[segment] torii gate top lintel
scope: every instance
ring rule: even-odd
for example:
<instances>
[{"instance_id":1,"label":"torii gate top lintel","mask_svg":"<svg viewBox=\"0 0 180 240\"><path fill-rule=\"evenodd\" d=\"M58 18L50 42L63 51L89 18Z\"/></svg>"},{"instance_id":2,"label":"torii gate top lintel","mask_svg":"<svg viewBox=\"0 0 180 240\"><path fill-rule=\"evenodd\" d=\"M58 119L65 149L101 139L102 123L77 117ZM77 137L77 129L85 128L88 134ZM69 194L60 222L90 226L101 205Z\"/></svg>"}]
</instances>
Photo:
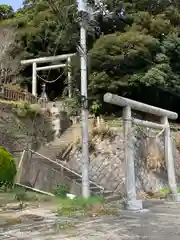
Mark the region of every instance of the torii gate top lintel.
<instances>
[{"instance_id":1,"label":"torii gate top lintel","mask_svg":"<svg viewBox=\"0 0 180 240\"><path fill-rule=\"evenodd\" d=\"M130 107L135 110L148 113L151 114L161 117L166 117L173 120L177 119L178 115L177 113L163 109L153 106L136 101L126 98L114 94L108 93L107 92L104 96L104 102L110 103L116 105L123 107L129 106Z\"/></svg>"},{"instance_id":2,"label":"torii gate top lintel","mask_svg":"<svg viewBox=\"0 0 180 240\"><path fill-rule=\"evenodd\" d=\"M23 65L31 64L36 63L43 63L52 62L60 60L64 60L72 57L76 55L77 54L73 53L71 54L67 54L55 56L46 57L42 57L33 59L22 60L21 63Z\"/></svg>"}]
</instances>

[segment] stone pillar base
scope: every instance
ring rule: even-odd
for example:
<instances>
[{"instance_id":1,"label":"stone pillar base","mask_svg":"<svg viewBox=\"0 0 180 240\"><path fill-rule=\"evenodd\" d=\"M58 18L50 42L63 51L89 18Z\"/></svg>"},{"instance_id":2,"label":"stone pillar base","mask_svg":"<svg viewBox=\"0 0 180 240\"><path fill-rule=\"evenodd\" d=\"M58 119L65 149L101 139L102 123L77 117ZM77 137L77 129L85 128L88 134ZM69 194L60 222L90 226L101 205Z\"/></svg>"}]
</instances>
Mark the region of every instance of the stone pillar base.
<instances>
[{"instance_id":1,"label":"stone pillar base","mask_svg":"<svg viewBox=\"0 0 180 240\"><path fill-rule=\"evenodd\" d=\"M127 208L126 206L127 210L135 211L144 209L143 208L143 205L142 200L135 200L137 199L131 201L127 201Z\"/></svg>"},{"instance_id":2,"label":"stone pillar base","mask_svg":"<svg viewBox=\"0 0 180 240\"><path fill-rule=\"evenodd\" d=\"M180 194L178 193L176 194L171 194L168 196L168 200L178 202L180 202Z\"/></svg>"}]
</instances>

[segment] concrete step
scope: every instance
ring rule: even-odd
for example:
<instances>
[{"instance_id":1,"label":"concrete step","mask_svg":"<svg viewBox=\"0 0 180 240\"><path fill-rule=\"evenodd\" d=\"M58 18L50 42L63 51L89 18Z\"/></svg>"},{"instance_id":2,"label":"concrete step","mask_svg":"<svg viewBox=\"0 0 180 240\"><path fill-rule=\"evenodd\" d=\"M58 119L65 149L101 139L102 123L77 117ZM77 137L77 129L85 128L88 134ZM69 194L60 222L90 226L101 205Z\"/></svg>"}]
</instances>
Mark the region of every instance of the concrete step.
<instances>
[{"instance_id":1,"label":"concrete step","mask_svg":"<svg viewBox=\"0 0 180 240\"><path fill-rule=\"evenodd\" d=\"M106 197L112 196L114 193L112 191L106 190L103 192L103 196Z\"/></svg>"},{"instance_id":2,"label":"concrete step","mask_svg":"<svg viewBox=\"0 0 180 240\"><path fill-rule=\"evenodd\" d=\"M56 170L61 171L63 170L63 174L73 181L74 181L79 184L83 183L82 182L82 176L75 172L67 169L62 166L59 165L48 160L48 159L41 157L37 155L37 157L36 158L32 158L34 159L32 160L39 161L41 165L42 164L44 163L50 167L51 167ZM99 187L94 183L90 182L90 191L93 192L93 195L99 195L101 192L101 188Z\"/></svg>"},{"instance_id":3,"label":"concrete step","mask_svg":"<svg viewBox=\"0 0 180 240\"><path fill-rule=\"evenodd\" d=\"M94 193L100 193L101 191L100 192L101 189L100 188L95 186L91 186L91 183L90 186L90 191Z\"/></svg>"},{"instance_id":4,"label":"concrete step","mask_svg":"<svg viewBox=\"0 0 180 240\"><path fill-rule=\"evenodd\" d=\"M121 195L119 194L113 194L109 196L104 196L105 202L117 201L122 199Z\"/></svg>"},{"instance_id":5,"label":"concrete step","mask_svg":"<svg viewBox=\"0 0 180 240\"><path fill-rule=\"evenodd\" d=\"M68 177L70 180L74 181L79 184L83 183L82 182L82 178L81 175L76 174L76 173L62 167L51 162L44 158L39 158L41 157L37 158L34 160L41 162L39 163L43 163L48 164L49 167L51 167L56 170L61 171L63 170L64 175ZM102 196L104 197L106 202L116 201L121 199L121 195L117 193L112 193L114 192L105 190L107 191L102 192L100 187L99 187L94 183L91 182L90 185L90 190L92 195L97 196L97 195Z\"/></svg>"},{"instance_id":6,"label":"concrete step","mask_svg":"<svg viewBox=\"0 0 180 240\"><path fill-rule=\"evenodd\" d=\"M78 182L76 183L81 184L82 180L82 176L77 173L72 171L65 168L64 168L68 166L64 165L61 159L62 156L66 156L72 148L72 143L73 145L74 140L81 137L81 124L77 123L72 125L67 129L63 133L60 137L51 142L46 146L43 147L37 152L46 157L56 162L62 164L64 167L61 166L49 161L46 159L36 154L33 155L33 160L41 161L43 163L47 164L60 172L63 168L64 176L65 175L70 179L73 181ZM96 184L91 182L90 185L90 191L95 195L100 195L101 193L101 188L96 185ZM88 129L91 131L91 128Z\"/></svg>"}]
</instances>

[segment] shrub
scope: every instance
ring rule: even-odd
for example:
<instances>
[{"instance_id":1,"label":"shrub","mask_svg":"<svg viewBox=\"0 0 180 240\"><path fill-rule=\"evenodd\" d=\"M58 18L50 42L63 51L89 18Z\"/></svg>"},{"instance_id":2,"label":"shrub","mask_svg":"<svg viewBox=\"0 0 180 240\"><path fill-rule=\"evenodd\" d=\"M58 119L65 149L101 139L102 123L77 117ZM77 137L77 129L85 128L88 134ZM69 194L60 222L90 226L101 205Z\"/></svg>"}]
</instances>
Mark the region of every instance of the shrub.
<instances>
[{"instance_id":1,"label":"shrub","mask_svg":"<svg viewBox=\"0 0 180 240\"><path fill-rule=\"evenodd\" d=\"M69 193L70 190L68 185L64 184L60 185L57 185L55 190L54 193L57 197L66 198L66 194Z\"/></svg>"},{"instance_id":2,"label":"shrub","mask_svg":"<svg viewBox=\"0 0 180 240\"><path fill-rule=\"evenodd\" d=\"M13 157L5 148L1 146L0 149L0 186L6 186L10 187L14 184L13 183L16 173L16 166Z\"/></svg>"},{"instance_id":3,"label":"shrub","mask_svg":"<svg viewBox=\"0 0 180 240\"><path fill-rule=\"evenodd\" d=\"M92 103L91 110L92 112L95 117L100 116L101 108L102 108L102 104L98 103L100 102L95 101Z\"/></svg>"},{"instance_id":4,"label":"shrub","mask_svg":"<svg viewBox=\"0 0 180 240\"><path fill-rule=\"evenodd\" d=\"M170 192L170 191L169 187L164 188L160 189L160 193L161 197L167 197L167 196Z\"/></svg>"},{"instance_id":5,"label":"shrub","mask_svg":"<svg viewBox=\"0 0 180 240\"><path fill-rule=\"evenodd\" d=\"M19 117L26 117L27 116L27 112L29 108L29 105L25 102L20 102L13 108L13 112Z\"/></svg>"},{"instance_id":6,"label":"shrub","mask_svg":"<svg viewBox=\"0 0 180 240\"><path fill-rule=\"evenodd\" d=\"M35 116L33 115L37 116L41 115L41 108L39 104L31 104L30 103L29 108L30 115Z\"/></svg>"},{"instance_id":7,"label":"shrub","mask_svg":"<svg viewBox=\"0 0 180 240\"><path fill-rule=\"evenodd\" d=\"M19 102L13 109L13 111L17 116L22 118L24 117L27 118L25 117L35 118L33 117L37 116L41 115L41 107L37 104L29 104L25 102Z\"/></svg>"}]
</instances>

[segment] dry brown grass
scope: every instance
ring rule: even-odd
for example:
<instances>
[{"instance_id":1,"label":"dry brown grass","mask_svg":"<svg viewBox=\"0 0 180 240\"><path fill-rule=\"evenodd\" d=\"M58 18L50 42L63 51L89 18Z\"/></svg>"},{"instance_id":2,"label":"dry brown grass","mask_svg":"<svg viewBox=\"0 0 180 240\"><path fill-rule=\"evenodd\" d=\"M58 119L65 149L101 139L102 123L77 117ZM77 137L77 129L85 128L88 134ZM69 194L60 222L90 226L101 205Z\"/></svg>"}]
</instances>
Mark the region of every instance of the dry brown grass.
<instances>
[{"instance_id":1,"label":"dry brown grass","mask_svg":"<svg viewBox=\"0 0 180 240\"><path fill-rule=\"evenodd\" d=\"M108 127L103 125L102 126L94 128L92 131L91 135L93 139L94 138L97 137L101 139L101 140L108 139L111 141L114 140L115 136L116 136L115 132Z\"/></svg>"},{"instance_id":2,"label":"dry brown grass","mask_svg":"<svg viewBox=\"0 0 180 240\"><path fill-rule=\"evenodd\" d=\"M92 130L90 134L89 132L89 151L90 153L94 153L96 149L96 140L100 139L102 142L105 139L109 139L109 141L113 141L116 135L114 131L112 131L109 127L102 125L104 126L97 127L93 129ZM75 149L80 150L81 150L82 143L80 138L76 138L76 140L74 142Z\"/></svg>"},{"instance_id":3,"label":"dry brown grass","mask_svg":"<svg viewBox=\"0 0 180 240\"><path fill-rule=\"evenodd\" d=\"M96 148L95 140L94 142L91 136L89 136L89 142L88 140L89 149L89 153L91 153L95 152ZM80 138L77 138L75 142L74 143L75 149L79 151L81 151L82 147L82 142Z\"/></svg>"},{"instance_id":4,"label":"dry brown grass","mask_svg":"<svg viewBox=\"0 0 180 240\"><path fill-rule=\"evenodd\" d=\"M164 198L162 194L159 192L154 192L156 193L152 192L141 192L137 194L137 199L139 199L143 200L141 199L146 200L152 200L155 199L153 200L157 199L156 200Z\"/></svg>"},{"instance_id":5,"label":"dry brown grass","mask_svg":"<svg viewBox=\"0 0 180 240\"><path fill-rule=\"evenodd\" d=\"M148 139L143 140L146 141L145 147L143 151L144 151L144 159L146 164L146 168L149 170L154 171L159 171L161 169L165 169L166 171L166 166L164 157L164 153L161 148L159 144L156 139L152 138L148 138Z\"/></svg>"},{"instance_id":6,"label":"dry brown grass","mask_svg":"<svg viewBox=\"0 0 180 240\"><path fill-rule=\"evenodd\" d=\"M180 131L176 132L175 139L176 143L176 147L179 152L180 150L180 132L178 132Z\"/></svg>"},{"instance_id":7,"label":"dry brown grass","mask_svg":"<svg viewBox=\"0 0 180 240\"><path fill-rule=\"evenodd\" d=\"M111 209L107 207L103 204L95 204L91 206L90 206L86 214L89 217L107 216L119 216L119 212L117 210L113 209Z\"/></svg>"}]
</instances>

